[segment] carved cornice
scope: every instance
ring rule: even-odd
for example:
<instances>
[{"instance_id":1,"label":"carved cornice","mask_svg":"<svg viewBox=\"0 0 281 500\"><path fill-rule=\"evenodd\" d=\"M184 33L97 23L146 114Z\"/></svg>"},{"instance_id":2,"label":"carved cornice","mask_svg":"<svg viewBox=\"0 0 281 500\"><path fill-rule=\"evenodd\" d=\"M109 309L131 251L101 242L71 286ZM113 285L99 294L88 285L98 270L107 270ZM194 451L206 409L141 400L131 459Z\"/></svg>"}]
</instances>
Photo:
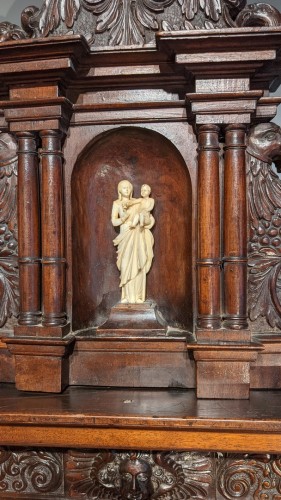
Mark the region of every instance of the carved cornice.
<instances>
[{"instance_id":1,"label":"carved cornice","mask_svg":"<svg viewBox=\"0 0 281 500\"><path fill-rule=\"evenodd\" d=\"M246 0L102 0L45 0L41 8L33 7L27 7L23 10L21 18L22 28L10 23L6 22L0 24L0 42L24 38L36 38L45 37L56 34L82 34L93 46L121 46L136 45L141 46L155 43L155 31L179 31L183 30L225 28L239 26L275 26L281 24L281 16L277 9L267 4L250 5L245 8Z\"/></svg>"}]
</instances>

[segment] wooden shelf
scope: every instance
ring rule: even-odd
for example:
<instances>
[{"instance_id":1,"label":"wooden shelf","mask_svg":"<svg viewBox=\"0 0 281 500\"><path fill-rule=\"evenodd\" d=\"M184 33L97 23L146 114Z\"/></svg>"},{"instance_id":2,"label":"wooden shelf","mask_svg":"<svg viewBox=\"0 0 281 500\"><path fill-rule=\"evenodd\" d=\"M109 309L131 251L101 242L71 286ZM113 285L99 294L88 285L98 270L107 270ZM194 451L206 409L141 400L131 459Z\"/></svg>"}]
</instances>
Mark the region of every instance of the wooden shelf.
<instances>
[{"instance_id":1,"label":"wooden shelf","mask_svg":"<svg viewBox=\"0 0 281 500\"><path fill-rule=\"evenodd\" d=\"M253 452L281 453L281 391L252 391L249 400L197 400L194 390L144 390L79 387L70 387L63 394L55 395L36 393L21 393L9 384L0 384L0 445L58 447L136 449L174 449L183 450Z\"/></svg>"}]
</instances>

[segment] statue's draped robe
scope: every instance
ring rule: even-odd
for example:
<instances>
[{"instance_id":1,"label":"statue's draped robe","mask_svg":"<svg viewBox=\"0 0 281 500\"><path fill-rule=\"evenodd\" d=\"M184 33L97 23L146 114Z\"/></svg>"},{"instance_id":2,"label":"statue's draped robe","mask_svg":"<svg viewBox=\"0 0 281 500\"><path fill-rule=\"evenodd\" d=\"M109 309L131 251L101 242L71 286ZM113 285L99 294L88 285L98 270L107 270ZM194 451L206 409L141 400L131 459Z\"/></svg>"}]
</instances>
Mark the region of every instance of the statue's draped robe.
<instances>
[{"instance_id":1,"label":"statue's draped robe","mask_svg":"<svg viewBox=\"0 0 281 500\"><path fill-rule=\"evenodd\" d=\"M117 256L117 266L120 272L120 286L122 289L122 295L121 300L126 300L131 303L135 303L139 301L145 302L146 286L146 275L150 269L153 257L153 247L154 241L153 236L150 230L154 223L154 219L151 215L151 220L150 224L141 228L139 224L135 227L131 229L129 223L133 221L135 215L139 209L139 205L135 205L126 209L129 216L127 220L120 227L120 234L114 240L114 245L118 247ZM115 201L113 205L113 213L118 214L118 217L122 217L122 205L120 201Z\"/></svg>"}]
</instances>

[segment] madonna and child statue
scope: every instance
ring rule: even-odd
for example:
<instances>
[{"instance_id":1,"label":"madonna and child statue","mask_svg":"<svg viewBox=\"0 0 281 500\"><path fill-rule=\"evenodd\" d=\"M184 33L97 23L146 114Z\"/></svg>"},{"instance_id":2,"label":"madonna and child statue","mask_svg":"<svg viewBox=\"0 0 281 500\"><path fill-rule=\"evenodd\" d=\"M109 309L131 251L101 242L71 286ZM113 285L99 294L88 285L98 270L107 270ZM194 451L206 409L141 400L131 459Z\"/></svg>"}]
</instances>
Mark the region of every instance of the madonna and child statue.
<instances>
[{"instance_id":1,"label":"madonna and child statue","mask_svg":"<svg viewBox=\"0 0 281 500\"><path fill-rule=\"evenodd\" d=\"M152 266L154 240L151 230L156 221L151 213L154 206L154 200L150 197L151 189L149 185L143 184L141 188L141 198L133 198L133 185L127 180L122 180L118 185L118 199L113 202L112 213L112 225L120 228L120 232L113 242L117 249L117 266L120 273L121 303L126 304L141 304L145 302L146 298L146 276Z\"/></svg>"}]
</instances>

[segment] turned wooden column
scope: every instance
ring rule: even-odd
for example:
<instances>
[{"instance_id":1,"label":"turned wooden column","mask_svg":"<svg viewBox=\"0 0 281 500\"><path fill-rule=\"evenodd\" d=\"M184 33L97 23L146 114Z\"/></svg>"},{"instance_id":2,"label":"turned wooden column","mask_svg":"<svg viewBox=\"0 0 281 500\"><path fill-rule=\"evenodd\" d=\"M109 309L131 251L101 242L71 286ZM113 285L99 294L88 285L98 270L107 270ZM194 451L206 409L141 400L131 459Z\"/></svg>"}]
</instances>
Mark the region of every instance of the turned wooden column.
<instances>
[{"instance_id":1,"label":"turned wooden column","mask_svg":"<svg viewBox=\"0 0 281 500\"><path fill-rule=\"evenodd\" d=\"M34 133L24 132L17 133L18 139L18 243L20 298L20 308L18 324L28 326L39 324L41 317L41 302L40 283L41 279L40 230L39 189L39 166L36 141Z\"/></svg>"},{"instance_id":2,"label":"turned wooden column","mask_svg":"<svg viewBox=\"0 0 281 500\"><path fill-rule=\"evenodd\" d=\"M39 133L42 139L41 159L42 169L41 204L42 234L42 305L43 313L42 322L43 326L54 327L66 324L65 277L64 220L63 172L61 145L61 132L52 130L44 130Z\"/></svg>"},{"instance_id":3,"label":"turned wooden column","mask_svg":"<svg viewBox=\"0 0 281 500\"><path fill-rule=\"evenodd\" d=\"M198 293L198 315L197 326L201 329L216 329L220 328L221 320L221 315L220 272L221 268L220 253L220 202L219 167L219 127L215 125L203 125L199 127L198 136L198 237L197 279Z\"/></svg>"},{"instance_id":4,"label":"turned wooden column","mask_svg":"<svg viewBox=\"0 0 281 500\"><path fill-rule=\"evenodd\" d=\"M245 131L246 127L244 125L234 124L226 127L225 136L224 184L224 228L223 232L224 248L224 255L223 259L224 267L224 327L232 329L242 329L247 328L247 213L245 151L246 147L245 142Z\"/></svg>"}]
</instances>

